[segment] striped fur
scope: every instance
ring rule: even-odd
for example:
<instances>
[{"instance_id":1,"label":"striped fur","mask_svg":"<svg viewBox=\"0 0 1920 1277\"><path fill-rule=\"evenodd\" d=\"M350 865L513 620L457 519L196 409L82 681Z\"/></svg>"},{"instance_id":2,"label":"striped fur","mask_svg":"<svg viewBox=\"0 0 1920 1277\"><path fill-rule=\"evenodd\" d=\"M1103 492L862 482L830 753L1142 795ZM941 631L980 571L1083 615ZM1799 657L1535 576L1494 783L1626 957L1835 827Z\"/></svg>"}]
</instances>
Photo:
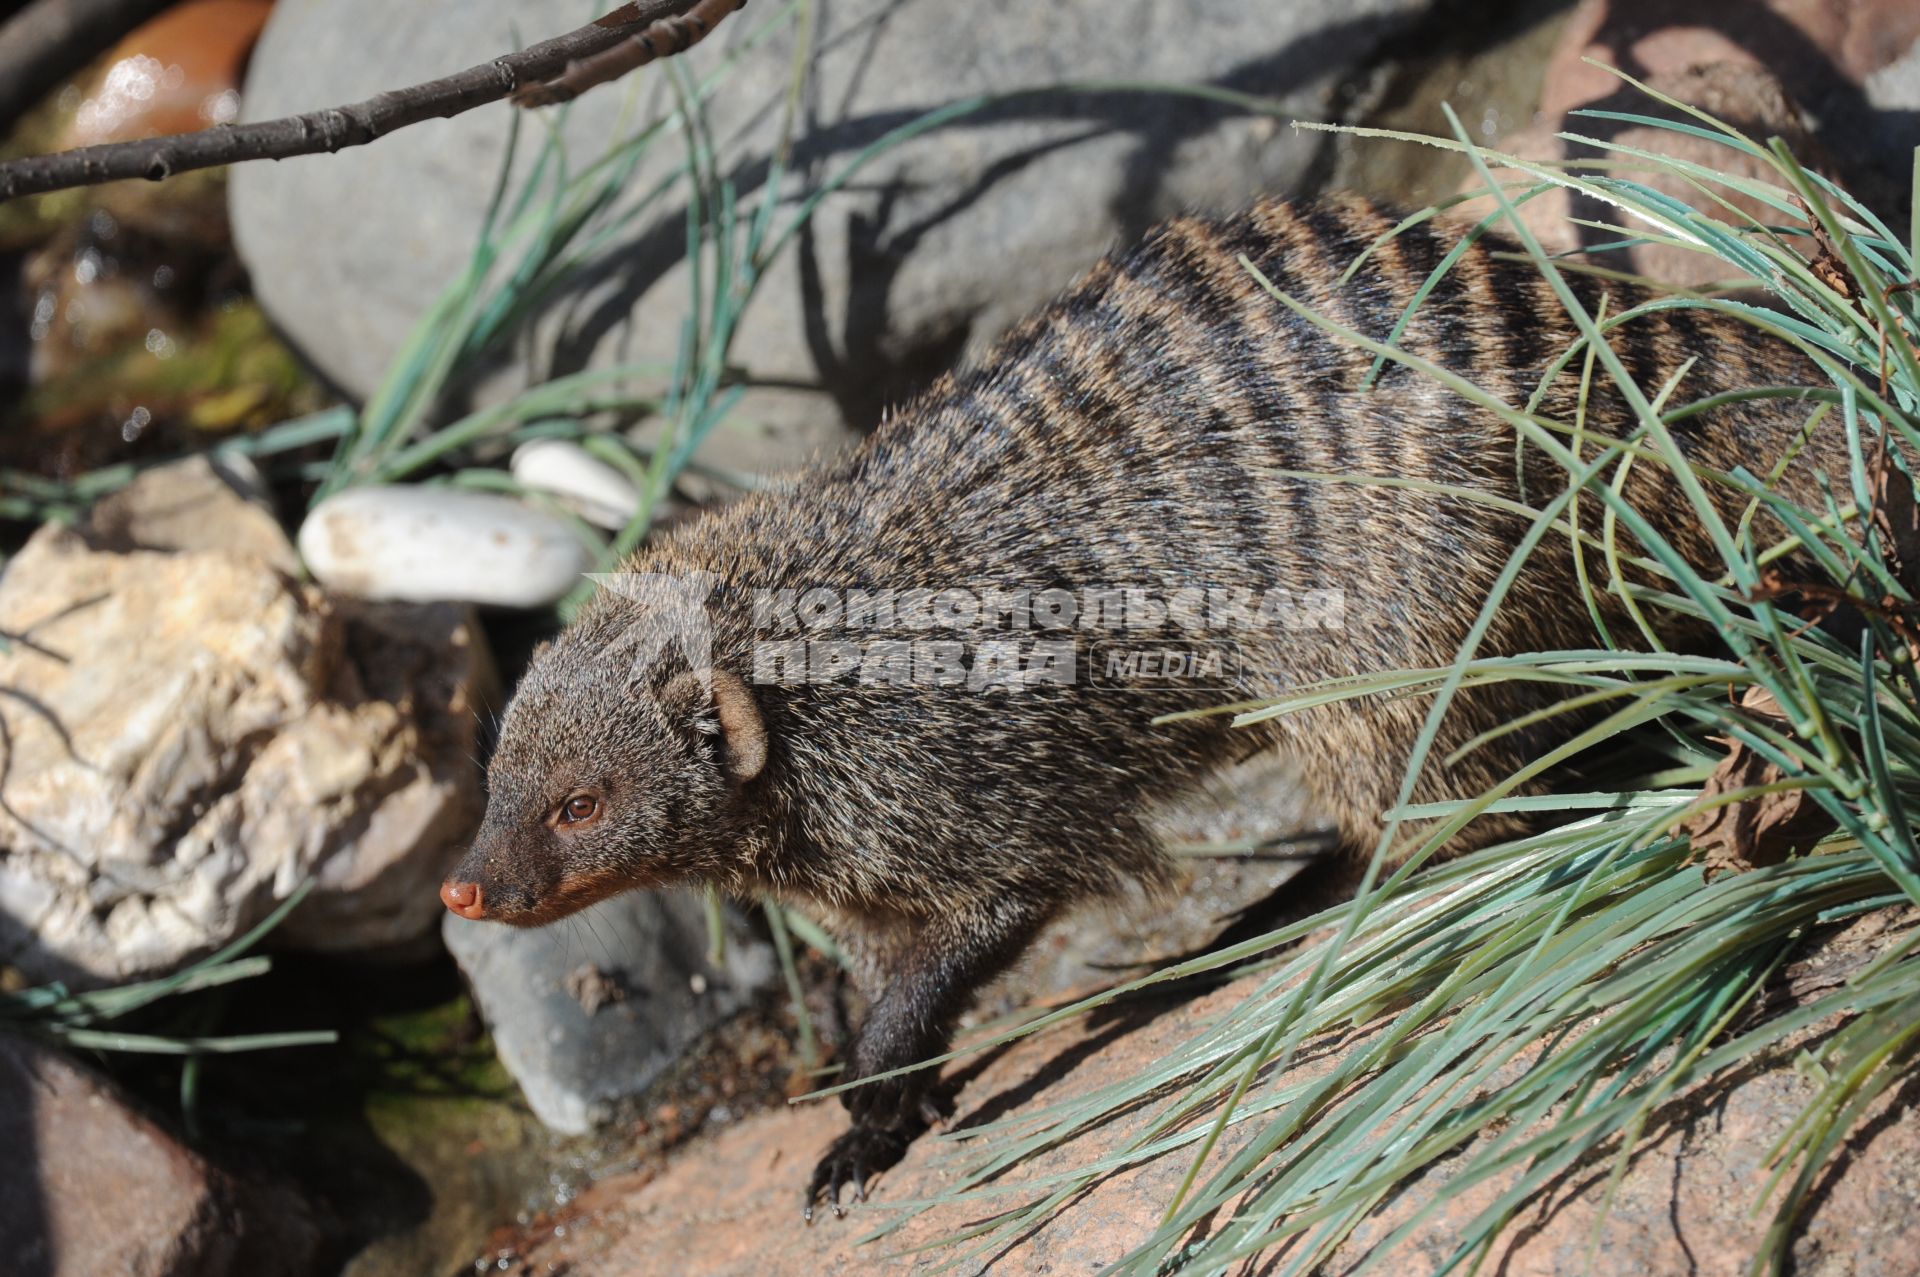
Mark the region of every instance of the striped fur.
<instances>
[{"instance_id":1,"label":"striped fur","mask_svg":"<svg viewBox=\"0 0 1920 1277\"><path fill-rule=\"evenodd\" d=\"M1362 391L1370 358L1285 309L1238 264L1243 255L1283 290L1343 324L1382 339L1459 232L1422 225L1381 246L1345 286L1339 274L1396 219L1363 201L1265 202L1242 217L1175 221L1095 268L1056 304L1009 334L979 367L942 380L849 454L695 522L639 556L636 571L715 574L716 663L751 676L751 591L784 587L1182 585L1343 591L1345 628L1236 633L1245 669L1228 689L1033 687L1013 694L848 685L755 687L771 746L765 771L743 786L726 783L712 736L683 730L701 708L661 704L666 668L634 691L606 650L632 619L634 602L605 595L533 665L506 718L482 840L462 872L535 920L569 881L640 885L689 880L800 899L828 912L868 956L879 1002L854 1064L867 1074L938 1050L956 1009L1060 907L1128 882L1162 882L1165 864L1142 826L1143 809L1257 746L1289 752L1349 848L1371 850L1429 706L1423 699L1349 701L1236 732L1221 718L1154 726L1160 715L1279 694L1326 677L1449 663L1527 523L1507 510L1402 488L1312 481L1288 472L1428 479L1538 504L1565 487L1561 466L1529 448L1521 484L1513 429L1416 372L1393 365ZM1519 406L1576 331L1535 269L1473 249L1419 310L1401 345ZM1618 330L1613 346L1649 394L1694 356L1674 403L1741 386L1818 384L1817 369L1749 327L1688 310L1664 310ZM1567 722L1554 719L1439 767L1453 748L1556 697L1536 684L1463 694L1441 733L1420 800L1475 793L1562 738ZM1485 654L1598 646L1564 538L1551 537L1524 571L1481 648ZM1674 430L1688 454L1709 467L1767 473L1793 443L1810 410L1801 402L1756 401L1685 419ZM1627 495L1688 557L1711 564L1711 550L1664 468L1644 462L1631 468ZM538 822L584 776L628 796L601 836L558 847ZM1785 483L1811 502L1816 468L1839 473L1844 457L1837 427L1816 439ZM1585 425L1595 436L1619 433L1632 417L1599 375ZM1573 421L1579 361L1545 395L1544 414ZM870 1103L855 1129L882 1130L904 1091ZM1462 847L1514 831L1488 819L1457 841ZM1588 310L1600 307L1603 284L1573 278ZM1609 283L1610 314L1643 299ZM1730 519L1744 502L1712 485Z\"/></svg>"}]
</instances>

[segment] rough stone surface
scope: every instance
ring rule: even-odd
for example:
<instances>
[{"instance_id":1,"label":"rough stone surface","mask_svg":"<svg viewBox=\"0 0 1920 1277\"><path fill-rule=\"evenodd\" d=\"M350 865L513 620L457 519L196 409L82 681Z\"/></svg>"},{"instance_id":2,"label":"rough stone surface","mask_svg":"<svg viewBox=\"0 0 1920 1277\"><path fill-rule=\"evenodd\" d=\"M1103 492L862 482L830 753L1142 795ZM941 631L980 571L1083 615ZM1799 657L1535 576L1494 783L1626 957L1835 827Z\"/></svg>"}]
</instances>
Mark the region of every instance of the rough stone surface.
<instances>
[{"instance_id":1,"label":"rough stone surface","mask_svg":"<svg viewBox=\"0 0 1920 1277\"><path fill-rule=\"evenodd\" d=\"M1500 148L1532 159L1596 154L1591 147L1571 147L1554 135L1562 130L1701 164L1736 177L1780 183L1771 165L1710 141L1622 122L1569 117L1576 108L1596 108L1684 119L1587 60L1618 68L1761 139L1780 135L1803 163L1836 180L1869 205L1891 217L1908 197L1913 148L1920 140L1920 5L1888 0L1833 5L1822 0L1713 0L1681 10L1650 0L1585 0L1565 22L1547 66L1534 124L1500 143ZM1568 215L1617 224L1620 214L1602 203L1555 191L1522 207L1528 224L1552 250L1569 250L1613 238L1608 232L1571 225ZM1646 246L1606 256L1606 263L1684 286L1722 281L1729 269L1715 257L1682 249ZM1660 175L1649 184L1691 204L1703 203L1695 186ZM1764 206L1722 186L1712 188L1746 215L1773 216Z\"/></svg>"},{"instance_id":2,"label":"rough stone surface","mask_svg":"<svg viewBox=\"0 0 1920 1277\"><path fill-rule=\"evenodd\" d=\"M1011 102L980 118L950 125L885 155L821 208L810 233L770 271L734 349L753 375L801 390L757 393L711 441L705 456L719 464L773 469L843 437L838 424L870 425L883 405L921 385L960 351L1043 301L1107 249L1174 211L1241 207L1261 192L1296 189L1328 140L1196 99L1091 90ZM1078 79L1207 82L1278 97L1285 113L1324 118L1328 93L1414 18L1420 0L1216 0L1170 7L1155 0L1005 0L958 6L933 0L841 0L821 6L792 191L816 187L887 130L970 95ZM237 241L263 303L299 347L349 392L365 395L433 296L465 265L502 161L507 125L503 106L397 133L367 148L234 170L232 196ZM507 47L577 26L584 11L570 0L426 0L397 7L373 0L282 0L254 57L244 111L255 119L352 100L483 61ZM685 309L683 192L677 188L590 268L481 390L481 399L553 373L620 360L672 359ZM697 75L739 55L709 110L725 168L750 196L763 178L792 74L792 38L784 32L748 50L747 39L774 14L754 7L733 19L690 60ZM579 166L608 143L637 93L641 119L672 102L665 73L649 69L634 85L598 89L575 103L564 130ZM642 192L685 152L671 130L631 185ZM538 124L523 135L521 163L530 163Z\"/></svg>"},{"instance_id":3,"label":"rough stone surface","mask_svg":"<svg viewBox=\"0 0 1920 1277\"><path fill-rule=\"evenodd\" d=\"M0 1246L8 1272L43 1277L296 1277L312 1271L319 1233L297 1194L250 1176L244 1181L211 1167L138 1110L110 1082L49 1048L12 1036L0 1036L0 1148Z\"/></svg>"},{"instance_id":4,"label":"rough stone surface","mask_svg":"<svg viewBox=\"0 0 1920 1277\"><path fill-rule=\"evenodd\" d=\"M746 998L775 977L772 950L729 914L726 960L718 969L707 962L708 931L702 901L688 894L639 892L615 897L551 927L523 930L446 915L443 937L470 984L503 1063L520 1084L534 1113L549 1127L564 1134L581 1134L619 1115L624 1101L640 1092L706 1030L742 1007Z\"/></svg>"},{"instance_id":5,"label":"rough stone surface","mask_svg":"<svg viewBox=\"0 0 1920 1277\"><path fill-rule=\"evenodd\" d=\"M1508 0L1500 5L1477 7L1477 22L1437 23L1434 37L1381 69L1379 90L1355 121L1364 127L1421 135L1448 132L1444 107L1451 107L1483 148L1508 151L1513 137L1533 123L1549 58L1567 14L1566 0ZM1453 196L1473 173L1471 160L1449 150L1383 138L1337 138L1337 158L1329 185L1416 209Z\"/></svg>"},{"instance_id":6,"label":"rough stone surface","mask_svg":"<svg viewBox=\"0 0 1920 1277\"><path fill-rule=\"evenodd\" d=\"M839 1105L825 1102L751 1118L681 1151L662 1169L609 1178L583 1192L572 1210L483 1257L499 1271L526 1277L560 1270L615 1277L654 1272L658 1255L673 1255L675 1270L719 1277L933 1272L1054 1273L1099 1271L1149 1235L1191 1160L1181 1152L1103 1180L1062 1215L983 1264L944 1270L952 1254L911 1250L984 1217L995 1197L957 1207L916 1208L901 1231L868 1247L855 1244L868 1229L898 1218L885 1202L925 1202L983 1155L978 1145L923 1139L877 1184L875 1201L803 1228L797 1218L801 1189L814 1157L845 1125ZM1714 1096L1685 1095L1658 1110L1592 1247L1612 1162L1583 1166L1527 1205L1503 1234L1483 1269L1523 1277L1589 1272L1605 1277L1676 1273L1728 1277L1745 1273L1770 1217L1750 1214L1768 1150L1804 1108L1813 1085L1791 1067L1798 1039ZM1187 1005L1150 1005L1114 1019L1079 1023L954 1066L964 1080L954 1124L960 1128L1018 1116L1095 1091L1157 1061L1253 988L1250 978ZM1860 1122L1792 1241L1793 1271L1896 1276L1911 1273L1920 1234L1920 1188L1911 1171L1920 1148L1909 1086L1885 1094ZM1454 1163L1443 1163L1384 1204L1325 1270L1350 1273L1371 1245L1429 1203L1440 1207L1378 1272L1432 1272L1459 1242L1463 1227L1508 1185L1500 1176L1471 1187L1454 1183ZM1131 1138L1146 1115L1133 1113L1032 1159L995 1183L1003 1190L1100 1156ZM1830 967L1821 953L1795 972L1821 989L1899 936L1885 934ZM1308 1044L1297 1077L1323 1073L1344 1044ZM1231 1156L1246 1130L1235 1126L1212 1155L1216 1166ZM1239 1273L1264 1273L1282 1253L1270 1250Z\"/></svg>"},{"instance_id":7,"label":"rough stone surface","mask_svg":"<svg viewBox=\"0 0 1920 1277\"><path fill-rule=\"evenodd\" d=\"M261 564L292 576L299 574L299 563L267 497L264 482L252 462L244 457L205 454L146 473L140 480L92 506L82 531L95 549L118 551L151 550L217 552Z\"/></svg>"},{"instance_id":8,"label":"rough stone surface","mask_svg":"<svg viewBox=\"0 0 1920 1277\"><path fill-rule=\"evenodd\" d=\"M283 927L277 942L358 953L408 943L428 932L439 910L433 886L478 816L475 697L486 663L469 615L457 608L382 606L332 599L252 557L219 551L99 550L81 533L48 526L36 534L0 575L0 628L12 641L0 658L0 712L7 730L0 800L0 958L37 978L97 983L154 975L201 955L250 927L310 874L319 877L317 891ZM125 504L148 512L169 503L148 494ZM155 527L143 517L114 527Z\"/></svg>"},{"instance_id":9,"label":"rough stone surface","mask_svg":"<svg viewBox=\"0 0 1920 1277\"><path fill-rule=\"evenodd\" d=\"M1878 71L1902 59L1920 38L1920 6L1900 0L1700 0L1678 8L1666 0L1582 0L1566 23L1542 93L1541 111L1552 116L1622 90L1613 74L1582 62L1583 56L1642 78L1714 62L1733 61L1768 67L1778 75L1787 94L1822 121L1823 140L1845 155L1849 144L1870 142L1878 112L1910 110L1920 103L1875 100L1861 89Z\"/></svg>"},{"instance_id":10,"label":"rough stone surface","mask_svg":"<svg viewBox=\"0 0 1920 1277\"><path fill-rule=\"evenodd\" d=\"M1658 71L1648 82L1652 88L1703 110L1757 138L1783 137L1803 164L1845 183L1849 177L1816 140L1809 117L1787 97L1773 72L1744 62L1714 62L1677 71ZM1606 123L1556 117L1509 138L1509 151L1527 158L1558 159L1566 153L1568 145L1554 135L1562 129L1708 167L1732 177L1778 185L1780 178L1770 164L1714 142L1647 126L1610 127ZM1576 225L1573 217L1618 226L1627 221L1613 205L1554 189L1520 206L1527 225L1550 251L1569 251L1646 229L1634 221L1617 233ZM1602 264L1677 285L1704 285L1726 280L1736 272L1717 256L1684 248L1650 244L1598 256ZM1721 220L1746 225L1745 217L1766 221L1779 216L1768 206L1721 183L1709 188L1739 213L1714 203L1712 213ZM1629 176L1695 207L1705 207L1708 199L1692 184L1666 173L1636 171ZM1628 108L1639 114L1685 121L1683 114L1644 97ZM1502 181L1520 180L1524 173L1499 171ZM1466 189L1485 189L1477 176ZM1581 147L1578 154L1593 154L1593 148Z\"/></svg>"}]
</instances>

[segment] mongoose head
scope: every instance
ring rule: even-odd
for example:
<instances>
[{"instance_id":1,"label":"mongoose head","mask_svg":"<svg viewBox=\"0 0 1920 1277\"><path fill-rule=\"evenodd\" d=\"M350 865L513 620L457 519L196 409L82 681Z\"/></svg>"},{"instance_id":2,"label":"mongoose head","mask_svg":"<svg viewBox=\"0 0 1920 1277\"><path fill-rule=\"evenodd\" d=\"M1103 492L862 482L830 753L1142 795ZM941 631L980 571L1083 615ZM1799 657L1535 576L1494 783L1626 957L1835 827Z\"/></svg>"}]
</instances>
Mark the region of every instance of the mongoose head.
<instances>
[{"instance_id":1,"label":"mongoose head","mask_svg":"<svg viewBox=\"0 0 1920 1277\"><path fill-rule=\"evenodd\" d=\"M486 813L471 849L440 887L444 905L460 916L534 927L561 918L620 892L709 876L727 861L747 799L742 789L761 772L767 757L767 736L752 692L738 675L722 669L631 672L588 634L568 633L539 651L509 705L489 768Z\"/></svg>"}]
</instances>

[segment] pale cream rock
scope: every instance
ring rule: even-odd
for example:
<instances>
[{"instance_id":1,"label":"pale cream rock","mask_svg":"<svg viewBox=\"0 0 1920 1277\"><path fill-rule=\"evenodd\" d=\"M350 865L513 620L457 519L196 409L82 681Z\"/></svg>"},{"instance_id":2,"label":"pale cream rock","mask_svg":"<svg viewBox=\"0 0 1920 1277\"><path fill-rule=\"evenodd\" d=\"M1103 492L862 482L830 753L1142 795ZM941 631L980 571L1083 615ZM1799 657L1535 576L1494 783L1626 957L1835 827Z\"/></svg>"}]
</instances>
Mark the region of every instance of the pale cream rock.
<instances>
[{"instance_id":1,"label":"pale cream rock","mask_svg":"<svg viewBox=\"0 0 1920 1277\"><path fill-rule=\"evenodd\" d=\"M553 604L574 587L593 564L592 551L564 520L500 495L448 488L411 486L353 488L325 500L310 513L297 535L298 550L314 577L331 590L371 599L422 602L449 601L533 609Z\"/></svg>"},{"instance_id":2,"label":"pale cream rock","mask_svg":"<svg viewBox=\"0 0 1920 1277\"><path fill-rule=\"evenodd\" d=\"M516 449L510 462L510 474L524 487L554 495L587 520L607 529L622 529L640 507L640 492L626 475L577 444L564 440L532 440Z\"/></svg>"},{"instance_id":3,"label":"pale cream rock","mask_svg":"<svg viewBox=\"0 0 1920 1277\"><path fill-rule=\"evenodd\" d=\"M0 658L0 711L7 733L0 793L0 958L33 976L91 983L139 978L174 968L241 934L312 874L321 882L280 939L323 949L373 949L409 942L426 932L440 910L431 885L457 852L478 814L475 695L486 661L464 608L386 607L336 598L252 558L221 552L98 551L75 532L48 526L36 534L0 575L0 628L11 640Z\"/></svg>"}]
</instances>

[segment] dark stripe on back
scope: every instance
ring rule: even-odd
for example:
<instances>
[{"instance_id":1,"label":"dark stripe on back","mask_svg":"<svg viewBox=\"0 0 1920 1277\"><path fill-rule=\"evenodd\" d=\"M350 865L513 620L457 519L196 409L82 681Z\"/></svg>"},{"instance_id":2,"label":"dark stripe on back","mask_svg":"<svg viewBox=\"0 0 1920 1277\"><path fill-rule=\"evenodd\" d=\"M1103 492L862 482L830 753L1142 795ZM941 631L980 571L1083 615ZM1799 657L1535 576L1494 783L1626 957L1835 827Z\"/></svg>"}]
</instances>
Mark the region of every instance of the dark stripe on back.
<instances>
[{"instance_id":1,"label":"dark stripe on back","mask_svg":"<svg viewBox=\"0 0 1920 1277\"><path fill-rule=\"evenodd\" d=\"M1243 301L1204 287L1189 269L1157 261L1154 280L1204 332L1209 348L1221 352L1225 377L1246 404L1242 416L1249 426L1239 446L1263 451L1265 463L1277 469L1312 469L1306 443L1329 425L1331 403L1315 392L1310 342L1324 339L1248 277L1249 296ZM1320 550L1319 509L1307 483L1287 479L1281 487L1287 498L1286 524L1267 539L1273 554L1290 549L1312 575ZM1248 218L1233 224L1247 233L1231 251L1244 253L1279 290L1311 301L1316 300L1288 259L1292 245L1278 236L1259 234Z\"/></svg>"}]
</instances>

